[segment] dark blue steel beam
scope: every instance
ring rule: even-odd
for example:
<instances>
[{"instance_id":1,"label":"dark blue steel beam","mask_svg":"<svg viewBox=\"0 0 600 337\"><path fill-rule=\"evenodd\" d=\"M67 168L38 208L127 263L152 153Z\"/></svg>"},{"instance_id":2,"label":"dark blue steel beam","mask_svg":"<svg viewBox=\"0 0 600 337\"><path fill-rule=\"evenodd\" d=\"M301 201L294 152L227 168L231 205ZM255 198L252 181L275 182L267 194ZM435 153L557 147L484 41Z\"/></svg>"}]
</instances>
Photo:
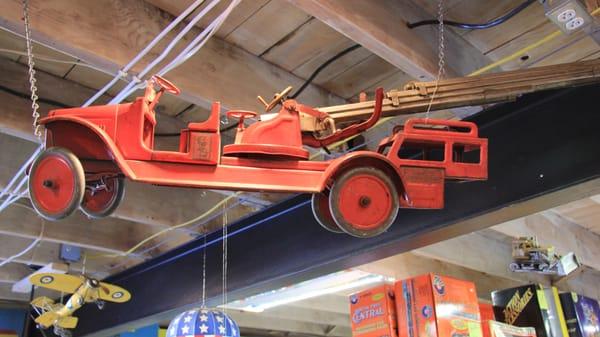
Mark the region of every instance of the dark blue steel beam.
<instances>
[{"instance_id":1,"label":"dark blue steel beam","mask_svg":"<svg viewBox=\"0 0 600 337\"><path fill-rule=\"evenodd\" d=\"M263 290L275 288L337 270L361 264L489 226L494 223L483 221L463 221L467 219L477 219L484 214L600 177L600 114L597 107L599 85L526 95L515 102L494 107L470 118L480 126L481 135L489 139L489 180L484 182L462 183L447 183L445 210L401 210L394 226L386 234L370 239L358 239L345 235L336 235L321 229L312 217L308 195L299 195L229 226L228 283L229 299L240 298ZM106 329L145 319L151 320L198 303L201 297L203 239L199 239L108 279L132 291L133 298L129 303L116 305L107 304L102 312L91 306L82 309L76 335L107 333ZM212 233L208 238L207 295L213 305L221 302L221 233Z\"/></svg>"}]
</instances>

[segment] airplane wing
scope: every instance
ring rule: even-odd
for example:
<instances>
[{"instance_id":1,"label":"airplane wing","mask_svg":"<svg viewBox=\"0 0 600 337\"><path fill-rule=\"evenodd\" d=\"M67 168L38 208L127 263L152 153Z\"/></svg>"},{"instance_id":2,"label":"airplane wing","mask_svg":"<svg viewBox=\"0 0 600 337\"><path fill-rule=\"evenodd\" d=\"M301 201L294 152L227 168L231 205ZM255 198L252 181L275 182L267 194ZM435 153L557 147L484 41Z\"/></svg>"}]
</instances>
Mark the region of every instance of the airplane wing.
<instances>
[{"instance_id":1,"label":"airplane wing","mask_svg":"<svg viewBox=\"0 0 600 337\"><path fill-rule=\"evenodd\" d=\"M131 294L126 290L122 288L108 283L100 282L99 297L101 300L119 303L127 302L131 298Z\"/></svg>"},{"instance_id":2,"label":"airplane wing","mask_svg":"<svg viewBox=\"0 0 600 337\"><path fill-rule=\"evenodd\" d=\"M42 310L46 311L52 308L52 307L55 303L53 300L45 296L35 298L32 302L31 300L31 305Z\"/></svg>"},{"instance_id":3,"label":"airplane wing","mask_svg":"<svg viewBox=\"0 0 600 337\"><path fill-rule=\"evenodd\" d=\"M84 280L80 277L66 274L46 273L41 273L37 274L34 274L28 278L33 285L45 288L54 290L65 293L73 293L83 284Z\"/></svg>"}]
</instances>

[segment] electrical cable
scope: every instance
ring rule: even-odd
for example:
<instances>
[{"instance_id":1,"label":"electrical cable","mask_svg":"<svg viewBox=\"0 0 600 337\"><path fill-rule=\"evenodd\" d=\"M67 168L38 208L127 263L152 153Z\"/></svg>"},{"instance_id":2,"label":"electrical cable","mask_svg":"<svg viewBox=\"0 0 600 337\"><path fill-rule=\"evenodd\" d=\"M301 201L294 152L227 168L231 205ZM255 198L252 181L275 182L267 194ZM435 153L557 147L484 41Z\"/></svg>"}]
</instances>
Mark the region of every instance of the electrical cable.
<instances>
[{"instance_id":1,"label":"electrical cable","mask_svg":"<svg viewBox=\"0 0 600 337\"><path fill-rule=\"evenodd\" d=\"M288 97L291 99L297 98L318 75L322 71L335 61L345 55L361 47L361 45L357 44L345 49L332 57L319 66L308 78L299 88L296 92ZM226 126L220 129L221 133L228 131L237 127L237 123L233 123L232 125Z\"/></svg>"},{"instance_id":2,"label":"electrical cable","mask_svg":"<svg viewBox=\"0 0 600 337\"><path fill-rule=\"evenodd\" d=\"M62 60L36 54L35 59L47 62L74 65L85 67L110 75L115 75L111 72L106 70L84 62L78 61ZM27 56L27 53L17 50L10 49L0 48L0 52L9 53L22 56Z\"/></svg>"},{"instance_id":3,"label":"electrical cable","mask_svg":"<svg viewBox=\"0 0 600 337\"><path fill-rule=\"evenodd\" d=\"M2 91L15 96L29 100L30 96L29 95L12 89L4 86L0 85L0 91ZM40 97L38 99L39 102L55 106L60 108L64 108L71 107L61 102L56 101L51 99L47 99Z\"/></svg>"},{"instance_id":4,"label":"electrical cable","mask_svg":"<svg viewBox=\"0 0 600 337\"><path fill-rule=\"evenodd\" d=\"M234 0L230 3L229 7L207 26L202 32L195 37L193 41L188 44L173 60L156 73L161 76L177 67L194 55L216 32L234 8L239 4L241 0ZM110 103L118 103L130 95L137 90L145 87L147 83L139 81L135 83L131 83L121 91L121 93L111 100ZM147 72L157 64L153 62L137 76L141 77ZM163 58L169 53L168 49L172 48L171 43L160 56L159 54L159 58ZM217 3L222 0L214 0ZM193 22L197 19L195 18L192 22Z\"/></svg>"},{"instance_id":5,"label":"electrical cable","mask_svg":"<svg viewBox=\"0 0 600 337\"><path fill-rule=\"evenodd\" d=\"M110 81L93 96L84 103L84 107L90 105L109 89L113 87L116 82L123 77L126 77L129 70L151 50L161 40L182 21L191 13L204 3L205 0L197 0L189 6L174 20L164 29L140 52L124 67L118 71L114 78Z\"/></svg>"},{"instance_id":6,"label":"electrical cable","mask_svg":"<svg viewBox=\"0 0 600 337\"><path fill-rule=\"evenodd\" d=\"M207 222L213 220L222 215L223 211L229 211L234 208L241 204L237 201L230 205L224 210L222 210L213 214L202 221L195 224L189 227L190 232L197 234L196 232L193 232L193 230L203 225ZM177 238L166 238L154 245L147 247L135 254L136 255L143 256L165 244L172 241ZM127 261L122 261L113 265L109 268L108 272L112 272L112 271L121 267L127 264ZM210 233L206 232L201 235L205 238Z\"/></svg>"},{"instance_id":7,"label":"electrical cable","mask_svg":"<svg viewBox=\"0 0 600 337\"><path fill-rule=\"evenodd\" d=\"M122 254L101 255L95 257L113 257L128 256L144 244L156 237L168 232L191 224L200 220L211 213L225 203L241 194L243 192L237 192L222 200L210 209L199 216L195 218L175 226L163 230L156 233L141 241L126 252ZM549 35L535 43L526 47L511 55L497 62L491 64L478 70L468 75L474 76L485 72L509 61L517 57L521 54L537 47L555 38L555 34L560 32L560 30ZM297 97L302 91L318 74L322 70L338 58L361 46L355 45L339 53L327 61L314 72L305 83L291 98ZM332 149L345 143L346 142L359 136L361 134L357 134L330 145L326 148ZM386 117L379 120L374 129L393 118L391 117ZM591 13L592 17L600 12L600 7ZM320 153L317 153L310 158L312 159ZM368 142L356 146L364 146ZM0 266L4 265L5 260ZM448 21L444 21L446 25ZM28 247L28 250L32 249Z\"/></svg>"},{"instance_id":8,"label":"electrical cable","mask_svg":"<svg viewBox=\"0 0 600 337\"><path fill-rule=\"evenodd\" d=\"M165 58L173 49L176 45L190 30L196 26L200 19L220 2L222 0L214 0L205 7L197 14L187 24L171 41L154 60L144 67L136 76L136 80L132 81L117 95L108 103L111 104L118 104L137 89L138 82L141 82L141 78L144 76ZM200 34L204 33L205 29Z\"/></svg>"},{"instance_id":9,"label":"electrical cable","mask_svg":"<svg viewBox=\"0 0 600 337\"><path fill-rule=\"evenodd\" d=\"M197 0L191 5L174 20L162 31L139 53L123 68L119 72L116 76L93 96L82 105L84 107L88 106L116 83L120 79L127 76L127 72L147 53L170 31L181 21L188 17L188 15L198 8L206 0ZM172 48L183 36L182 35L193 27L196 22L211 8L215 6L220 0L214 0L214 2L195 16L168 46ZM221 14L218 19L213 21L209 27L219 27L237 4L239 4L240 0L233 0L231 5L227 8L226 15ZM119 102L126 97L118 98L121 95L131 86L135 86L136 80L141 81L139 78L135 77L109 104L116 99L120 99ZM189 53L185 55L185 59L179 61L176 65L180 64L193 54ZM159 57L164 57L170 51L165 49ZM193 45L193 51L197 52L201 46ZM5 187L0 194L3 195L8 192L8 187ZM4 209L9 203L5 201L2 205ZM23 175L22 181L27 181L27 176ZM212 36L215 31L211 31L208 37ZM144 71L151 70L147 66ZM17 175L14 175L13 180L17 179ZM42 144L38 150L44 146ZM23 170L18 171L23 173ZM205 29L202 34L206 31Z\"/></svg>"},{"instance_id":10,"label":"electrical cable","mask_svg":"<svg viewBox=\"0 0 600 337\"><path fill-rule=\"evenodd\" d=\"M468 75L473 76L479 75L488 71L511 61L520 57L527 52L536 48L562 35L562 30L557 30L547 35L541 39L511 54L499 60L477 70ZM591 16L595 16L600 13L600 7L591 12Z\"/></svg>"},{"instance_id":11,"label":"electrical cable","mask_svg":"<svg viewBox=\"0 0 600 337\"><path fill-rule=\"evenodd\" d=\"M225 204L230 200L240 195L243 192L236 192L220 201L211 208L200 215L192 219L180 224L162 230L149 236L141 241L125 252L120 254L106 254L88 256L91 258L110 257L122 257L130 255L146 243L155 238L173 230L187 226L201 220Z\"/></svg>"},{"instance_id":12,"label":"electrical cable","mask_svg":"<svg viewBox=\"0 0 600 337\"><path fill-rule=\"evenodd\" d=\"M9 263L27 253L37 245L42 239L44 234L45 222L46 221L42 220L42 227L39 236L30 244L24 249L20 252L14 255L9 257L1 262L0 263L0 267L1 267Z\"/></svg>"},{"instance_id":13,"label":"electrical cable","mask_svg":"<svg viewBox=\"0 0 600 337\"><path fill-rule=\"evenodd\" d=\"M295 98L301 93L303 88L307 86L318 74L322 70L338 58L361 46L359 45L355 45L339 53L321 65L309 78L305 83L291 98ZM561 31L558 31L551 34L539 41L522 49L506 58L499 61L505 63L511 60L505 60L514 55L519 55L525 52L535 48L549 41L555 37L554 34ZM333 149L361 135L362 134L357 134L344 139L327 146L327 149ZM471 73L467 76L474 76L482 73L497 66L495 62ZM375 129L394 117L386 117L379 120L372 129ZM313 154L310 158L311 160L323 153L320 151ZM600 12L600 7L591 13L592 17ZM237 124L223 128L225 131L229 130L237 126ZM370 144L366 142L356 146L354 148ZM233 197L233 195L223 200ZM158 232L156 236L157 236L162 232ZM444 24L448 23L444 20ZM513 58L519 57L518 56L514 56ZM435 22L439 24L439 21ZM198 218L202 218L202 215Z\"/></svg>"},{"instance_id":14,"label":"electrical cable","mask_svg":"<svg viewBox=\"0 0 600 337\"><path fill-rule=\"evenodd\" d=\"M499 25L507 21L528 7L532 4L538 0L526 0L525 2L511 10L507 13L497 18L485 23L476 24L470 23L464 23L448 20L444 20L444 25L452 26L464 29L478 30L491 28ZM407 27L411 29L421 26L428 25L435 25L440 22L436 19L430 19L428 20L424 20L412 23L407 23Z\"/></svg>"},{"instance_id":15,"label":"electrical cable","mask_svg":"<svg viewBox=\"0 0 600 337\"><path fill-rule=\"evenodd\" d=\"M291 100L297 98L316 77L319 73L332 63L343 56L362 46L358 44L350 47L340 52L329 59L319 66L309 77L303 84L294 94L290 96Z\"/></svg>"}]
</instances>

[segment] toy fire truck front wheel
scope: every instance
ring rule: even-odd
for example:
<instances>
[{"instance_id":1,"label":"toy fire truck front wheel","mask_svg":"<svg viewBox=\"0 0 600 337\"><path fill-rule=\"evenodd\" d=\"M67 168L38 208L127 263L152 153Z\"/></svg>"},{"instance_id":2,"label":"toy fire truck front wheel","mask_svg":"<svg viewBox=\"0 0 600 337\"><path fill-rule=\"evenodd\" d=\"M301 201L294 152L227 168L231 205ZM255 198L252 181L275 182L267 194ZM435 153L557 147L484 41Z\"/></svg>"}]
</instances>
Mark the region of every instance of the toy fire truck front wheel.
<instances>
[{"instance_id":1,"label":"toy fire truck front wheel","mask_svg":"<svg viewBox=\"0 0 600 337\"><path fill-rule=\"evenodd\" d=\"M312 209L313 214L318 223L324 228L329 231L335 233L343 233L343 231L339 228L334 220L329 207L329 191L327 190L320 193L316 193L312 195L311 203Z\"/></svg>"},{"instance_id":2,"label":"toy fire truck front wheel","mask_svg":"<svg viewBox=\"0 0 600 337\"><path fill-rule=\"evenodd\" d=\"M343 231L356 237L364 238L373 237L386 231L393 223L396 218L399 207L399 200L397 190L391 178L382 170L372 167L359 167L347 170L336 178L329 197L329 206L335 222Z\"/></svg>"},{"instance_id":3,"label":"toy fire truck front wheel","mask_svg":"<svg viewBox=\"0 0 600 337\"><path fill-rule=\"evenodd\" d=\"M98 181L92 182L88 182L86 188L83 200L81 204L81 211L90 218L102 218L111 215L119 205L124 195L124 179L121 177L106 177Z\"/></svg>"},{"instance_id":4,"label":"toy fire truck front wheel","mask_svg":"<svg viewBox=\"0 0 600 337\"><path fill-rule=\"evenodd\" d=\"M42 152L36 159L31 168L29 174L29 183L28 187L31 201L33 206L40 216L51 221L58 220L66 217L75 211L82 201L85 188L85 177L83 168L78 158L70 151L66 149L57 147L51 147Z\"/></svg>"}]
</instances>

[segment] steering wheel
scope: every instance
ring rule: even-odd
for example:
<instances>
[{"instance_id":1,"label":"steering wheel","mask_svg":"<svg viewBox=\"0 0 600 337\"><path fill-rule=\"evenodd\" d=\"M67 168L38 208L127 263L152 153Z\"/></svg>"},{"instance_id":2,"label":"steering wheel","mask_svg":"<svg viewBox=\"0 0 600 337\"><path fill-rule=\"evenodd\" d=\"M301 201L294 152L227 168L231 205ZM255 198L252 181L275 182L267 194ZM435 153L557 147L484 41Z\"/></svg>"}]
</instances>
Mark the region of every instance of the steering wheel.
<instances>
[{"instance_id":1,"label":"steering wheel","mask_svg":"<svg viewBox=\"0 0 600 337\"><path fill-rule=\"evenodd\" d=\"M235 118L239 119L238 125L238 129L243 129L243 123L246 118L253 118L257 116L257 113L252 111L242 110L232 110L227 112L226 114L228 118Z\"/></svg>"},{"instance_id":2,"label":"steering wheel","mask_svg":"<svg viewBox=\"0 0 600 337\"><path fill-rule=\"evenodd\" d=\"M168 92L175 95L179 95L180 93L180 89L178 88L171 82L159 75L154 75L152 78L153 82L157 84L163 89Z\"/></svg>"},{"instance_id":3,"label":"steering wheel","mask_svg":"<svg viewBox=\"0 0 600 337\"><path fill-rule=\"evenodd\" d=\"M290 93L293 87L291 86L286 87L281 93L277 93L272 101L268 103L260 96L258 96L259 101L265 105L265 111L267 112L271 110L286 96Z\"/></svg>"}]
</instances>

